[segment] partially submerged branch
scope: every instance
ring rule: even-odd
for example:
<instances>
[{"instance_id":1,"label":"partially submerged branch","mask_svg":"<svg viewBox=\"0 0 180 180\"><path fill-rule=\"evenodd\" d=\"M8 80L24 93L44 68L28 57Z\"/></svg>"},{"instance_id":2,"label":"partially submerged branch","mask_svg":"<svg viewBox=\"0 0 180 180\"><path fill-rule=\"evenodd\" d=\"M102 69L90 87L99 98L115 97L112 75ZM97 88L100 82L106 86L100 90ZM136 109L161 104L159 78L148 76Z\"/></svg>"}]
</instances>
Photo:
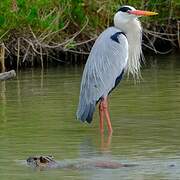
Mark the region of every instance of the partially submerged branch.
<instances>
[{"instance_id":1,"label":"partially submerged branch","mask_svg":"<svg viewBox=\"0 0 180 180\"><path fill-rule=\"evenodd\" d=\"M15 70L12 70L7 72L1 73L0 74L0 79L1 81L10 79L15 77L16 75L16 74Z\"/></svg>"}]
</instances>

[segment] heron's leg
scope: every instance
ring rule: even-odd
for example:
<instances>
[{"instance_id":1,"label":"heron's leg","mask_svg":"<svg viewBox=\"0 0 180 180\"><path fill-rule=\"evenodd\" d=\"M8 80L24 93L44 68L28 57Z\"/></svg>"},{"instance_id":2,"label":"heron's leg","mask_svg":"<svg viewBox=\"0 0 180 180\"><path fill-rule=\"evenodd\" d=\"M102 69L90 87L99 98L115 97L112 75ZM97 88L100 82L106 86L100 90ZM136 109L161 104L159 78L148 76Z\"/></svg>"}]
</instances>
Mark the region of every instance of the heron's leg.
<instances>
[{"instance_id":1,"label":"heron's leg","mask_svg":"<svg viewBox=\"0 0 180 180\"><path fill-rule=\"evenodd\" d=\"M108 108L108 102L107 97L104 97L102 102L103 106L103 108L106 118L108 129L109 134L112 134L112 130L113 132L110 118L110 116Z\"/></svg>"},{"instance_id":2,"label":"heron's leg","mask_svg":"<svg viewBox=\"0 0 180 180\"><path fill-rule=\"evenodd\" d=\"M100 130L102 134L104 131L104 110L102 102L102 101L101 99L99 105L99 109L100 123Z\"/></svg>"}]
</instances>

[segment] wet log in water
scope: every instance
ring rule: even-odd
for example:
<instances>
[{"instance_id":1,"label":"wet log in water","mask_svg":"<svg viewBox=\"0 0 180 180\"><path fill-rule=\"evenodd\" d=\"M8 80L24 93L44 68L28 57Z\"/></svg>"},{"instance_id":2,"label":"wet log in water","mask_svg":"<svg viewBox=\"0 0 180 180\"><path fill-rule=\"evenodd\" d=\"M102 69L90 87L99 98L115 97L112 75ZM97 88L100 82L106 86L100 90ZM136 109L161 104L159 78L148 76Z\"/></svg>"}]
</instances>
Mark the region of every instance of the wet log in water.
<instances>
[{"instance_id":1,"label":"wet log in water","mask_svg":"<svg viewBox=\"0 0 180 180\"><path fill-rule=\"evenodd\" d=\"M15 77L16 75L16 74L15 70L12 70L7 72L1 73L0 74L0 79L1 81L10 79Z\"/></svg>"}]
</instances>

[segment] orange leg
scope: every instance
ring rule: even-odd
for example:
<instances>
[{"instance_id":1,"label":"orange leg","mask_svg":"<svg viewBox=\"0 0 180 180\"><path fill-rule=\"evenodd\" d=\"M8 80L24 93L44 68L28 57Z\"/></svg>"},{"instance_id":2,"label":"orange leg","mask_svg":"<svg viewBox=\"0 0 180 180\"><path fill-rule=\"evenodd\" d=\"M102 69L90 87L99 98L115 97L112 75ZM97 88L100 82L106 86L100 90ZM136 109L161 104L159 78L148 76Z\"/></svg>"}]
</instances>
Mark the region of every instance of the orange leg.
<instances>
[{"instance_id":1,"label":"orange leg","mask_svg":"<svg viewBox=\"0 0 180 180\"><path fill-rule=\"evenodd\" d=\"M113 132L110 118L110 116L108 108L108 104L107 97L103 98L100 102L99 106L100 122L100 129L102 133L104 130L104 113L106 118L108 130L109 135L110 134L112 134L112 130Z\"/></svg>"},{"instance_id":2,"label":"orange leg","mask_svg":"<svg viewBox=\"0 0 180 180\"><path fill-rule=\"evenodd\" d=\"M100 100L99 109L100 123L100 132L103 133L104 131L104 112L102 103Z\"/></svg>"}]
</instances>

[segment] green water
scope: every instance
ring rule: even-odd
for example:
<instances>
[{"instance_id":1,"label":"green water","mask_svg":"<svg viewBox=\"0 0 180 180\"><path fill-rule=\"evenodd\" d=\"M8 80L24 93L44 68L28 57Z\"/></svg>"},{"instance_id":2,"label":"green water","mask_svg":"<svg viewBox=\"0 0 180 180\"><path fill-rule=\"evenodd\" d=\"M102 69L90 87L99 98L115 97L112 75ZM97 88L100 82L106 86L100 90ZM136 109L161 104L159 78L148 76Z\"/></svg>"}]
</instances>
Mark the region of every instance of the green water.
<instances>
[{"instance_id":1,"label":"green water","mask_svg":"<svg viewBox=\"0 0 180 180\"><path fill-rule=\"evenodd\" d=\"M110 95L110 108L113 127L114 131L112 137L108 137L107 133L101 138L99 131L98 112L95 113L94 120L91 125L83 124L75 119L75 112L77 107L80 82L83 67L60 67L43 71L37 70L31 70L19 72L16 79L4 82L0 82L0 180L18 180L31 179L36 180L63 179L82 180L86 179L99 180L134 179L132 180L180 179L180 55L172 56L146 57L146 64L142 72L143 79L140 84L134 84L133 80L124 79L119 87ZM99 159L129 164L136 164L139 166L116 169L54 169L46 171L35 171L20 162L30 156L39 154L46 155L52 154L56 160L61 161L66 160L71 161L83 159Z\"/></svg>"}]
</instances>

